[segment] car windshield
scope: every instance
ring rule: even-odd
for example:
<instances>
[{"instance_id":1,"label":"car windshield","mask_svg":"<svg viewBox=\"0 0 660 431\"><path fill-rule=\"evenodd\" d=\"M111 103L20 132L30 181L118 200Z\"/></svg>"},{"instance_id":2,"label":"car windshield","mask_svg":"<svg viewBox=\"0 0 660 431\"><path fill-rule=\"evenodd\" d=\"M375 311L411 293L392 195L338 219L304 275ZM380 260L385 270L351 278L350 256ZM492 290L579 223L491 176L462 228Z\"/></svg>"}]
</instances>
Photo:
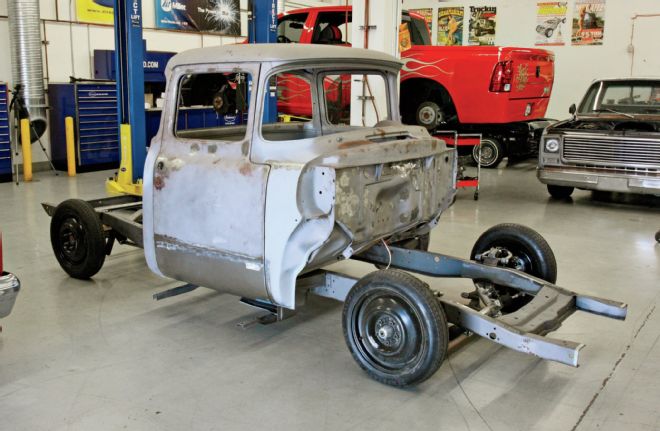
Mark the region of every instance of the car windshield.
<instances>
[{"instance_id":1,"label":"car windshield","mask_svg":"<svg viewBox=\"0 0 660 431\"><path fill-rule=\"evenodd\" d=\"M602 81L594 84L590 89L580 105L579 113L584 114L607 112L626 114L641 114L660 115L660 80L654 81L646 80L644 81Z\"/></svg>"}]
</instances>

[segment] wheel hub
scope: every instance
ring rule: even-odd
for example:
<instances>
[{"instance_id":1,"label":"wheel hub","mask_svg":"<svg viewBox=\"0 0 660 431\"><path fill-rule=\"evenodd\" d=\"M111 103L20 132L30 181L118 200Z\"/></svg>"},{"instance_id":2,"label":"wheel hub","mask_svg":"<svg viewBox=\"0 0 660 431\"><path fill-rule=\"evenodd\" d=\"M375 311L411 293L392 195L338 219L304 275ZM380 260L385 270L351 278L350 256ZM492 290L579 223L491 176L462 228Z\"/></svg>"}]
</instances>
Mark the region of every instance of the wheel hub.
<instances>
[{"instance_id":1,"label":"wheel hub","mask_svg":"<svg viewBox=\"0 0 660 431\"><path fill-rule=\"evenodd\" d=\"M400 344L402 331L401 325L395 319L387 315L378 319L376 323L376 337L381 343L388 347L395 347Z\"/></svg>"},{"instance_id":2,"label":"wheel hub","mask_svg":"<svg viewBox=\"0 0 660 431\"><path fill-rule=\"evenodd\" d=\"M430 107L424 107L419 111L420 121L424 124L432 124L435 122L436 118L436 113L434 109Z\"/></svg>"},{"instance_id":3,"label":"wheel hub","mask_svg":"<svg viewBox=\"0 0 660 431\"><path fill-rule=\"evenodd\" d=\"M77 262L83 258L83 251L84 233L82 227L76 218L67 218L62 224L59 231L59 238L60 238L62 254L69 260L73 262Z\"/></svg>"}]
</instances>

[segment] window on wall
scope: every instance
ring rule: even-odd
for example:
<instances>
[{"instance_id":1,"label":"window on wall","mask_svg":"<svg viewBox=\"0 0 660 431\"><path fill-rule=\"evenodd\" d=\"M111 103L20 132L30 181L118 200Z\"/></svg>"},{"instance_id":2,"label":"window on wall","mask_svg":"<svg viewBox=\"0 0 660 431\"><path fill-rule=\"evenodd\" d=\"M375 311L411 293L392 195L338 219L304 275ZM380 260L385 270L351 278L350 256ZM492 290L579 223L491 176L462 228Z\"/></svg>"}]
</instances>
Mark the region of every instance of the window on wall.
<instances>
[{"instance_id":1,"label":"window on wall","mask_svg":"<svg viewBox=\"0 0 660 431\"><path fill-rule=\"evenodd\" d=\"M265 96L262 123L262 135L266 140L276 141L302 139L317 136L317 132L313 126L313 94L310 75L302 71L292 71L272 75L268 81L268 91Z\"/></svg>"},{"instance_id":2,"label":"window on wall","mask_svg":"<svg viewBox=\"0 0 660 431\"><path fill-rule=\"evenodd\" d=\"M242 140L245 136L248 110L248 90L249 74L242 72L224 72L189 74L182 77L179 84L175 131L176 136L184 138L207 139L230 141Z\"/></svg>"},{"instance_id":3,"label":"window on wall","mask_svg":"<svg viewBox=\"0 0 660 431\"><path fill-rule=\"evenodd\" d=\"M277 31L277 43L299 43L304 27L305 22L307 18L308 14L294 14L285 16L279 21Z\"/></svg>"}]
</instances>

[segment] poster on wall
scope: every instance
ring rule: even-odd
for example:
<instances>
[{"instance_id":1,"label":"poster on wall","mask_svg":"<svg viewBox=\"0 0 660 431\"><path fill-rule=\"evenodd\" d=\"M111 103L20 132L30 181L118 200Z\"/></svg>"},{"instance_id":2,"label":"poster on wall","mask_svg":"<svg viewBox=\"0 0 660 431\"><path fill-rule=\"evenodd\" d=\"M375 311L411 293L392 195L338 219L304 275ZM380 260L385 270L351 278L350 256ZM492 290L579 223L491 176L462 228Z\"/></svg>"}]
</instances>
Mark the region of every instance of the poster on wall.
<instances>
[{"instance_id":1,"label":"poster on wall","mask_svg":"<svg viewBox=\"0 0 660 431\"><path fill-rule=\"evenodd\" d=\"M161 28L189 31L212 32L228 36L241 36L240 0L155 0L156 20L156 27Z\"/></svg>"},{"instance_id":2,"label":"poster on wall","mask_svg":"<svg viewBox=\"0 0 660 431\"><path fill-rule=\"evenodd\" d=\"M438 21L437 44L443 46L458 46L463 45L463 31L464 9L463 7L444 7L438 9Z\"/></svg>"},{"instance_id":3,"label":"poster on wall","mask_svg":"<svg viewBox=\"0 0 660 431\"><path fill-rule=\"evenodd\" d=\"M602 45L603 41L605 21L605 0L576 0L573 13L572 34L571 41L573 45Z\"/></svg>"},{"instance_id":4,"label":"poster on wall","mask_svg":"<svg viewBox=\"0 0 660 431\"><path fill-rule=\"evenodd\" d=\"M76 0L76 12L77 20L81 22L99 24L114 24L114 2L110 0Z\"/></svg>"},{"instance_id":5,"label":"poster on wall","mask_svg":"<svg viewBox=\"0 0 660 431\"><path fill-rule=\"evenodd\" d=\"M539 2L537 6L536 46L560 46L565 45L563 35L567 20L567 2Z\"/></svg>"},{"instance_id":6,"label":"poster on wall","mask_svg":"<svg viewBox=\"0 0 660 431\"><path fill-rule=\"evenodd\" d=\"M469 45L495 45L497 7L482 6L478 7L470 6L469 40Z\"/></svg>"},{"instance_id":7,"label":"poster on wall","mask_svg":"<svg viewBox=\"0 0 660 431\"><path fill-rule=\"evenodd\" d=\"M407 11L414 13L415 13L423 17L427 24L429 28L429 31L432 27L433 15L433 9L431 8L421 8L419 9L410 9Z\"/></svg>"}]
</instances>

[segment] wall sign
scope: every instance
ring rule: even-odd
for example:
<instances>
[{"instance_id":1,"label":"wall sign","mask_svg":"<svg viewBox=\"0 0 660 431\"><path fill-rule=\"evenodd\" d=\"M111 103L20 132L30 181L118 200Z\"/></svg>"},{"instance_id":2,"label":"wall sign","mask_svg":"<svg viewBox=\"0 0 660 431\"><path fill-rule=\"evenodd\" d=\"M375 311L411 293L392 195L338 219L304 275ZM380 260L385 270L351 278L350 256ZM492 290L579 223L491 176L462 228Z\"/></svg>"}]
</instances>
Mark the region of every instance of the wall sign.
<instances>
[{"instance_id":1,"label":"wall sign","mask_svg":"<svg viewBox=\"0 0 660 431\"><path fill-rule=\"evenodd\" d=\"M469 42L469 45L495 45L497 7L487 7L489 6L478 7L470 6Z\"/></svg>"},{"instance_id":2,"label":"wall sign","mask_svg":"<svg viewBox=\"0 0 660 431\"><path fill-rule=\"evenodd\" d=\"M156 27L189 31L212 32L228 36L241 36L240 0L155 0L156 20Z\"/></svg>"},{"instance_id":3,"label":"wall sign","mask_svg":"<svg viewBox=\"0 0 660 431\"><path fill-rule=\"evenodd\" d=\"M567 22L567 1L559 2L541 2L537 4L536 42L534 43L538 46L558 46L565 45L563 35L568 27Z\"/></svg>"},{"instance_id":4,"label":"wall sign","mask_svg":"<svg viewBox=\"0 0 660 431\"><path fill-rule=\"evenodd\" d=\"M454 46L463 45L463 31L464 11L464 7L443 7L438 9L438 19L437 44L443 46Z\"/></svg>"},{"instance_id":5,"label":"wall sign","mask_svg":"<svg viewBox=\"0 0 660 431\"><path fill-rule=\"evenodd\" d=\"M605 21L605 0L576 0L573 15L572 35L571 39L572 45L602 45L603 41Z\"/></svg>"},{"instance_id":6,"label":"wall sign","mask_svg":"<svg viewBox=\"0 0 660 431\"><path fill-rule=\"evenodd\" d=\"M114 22L114 2L107 0L76 0L76 12L77 20L81 22L99 24L108 24L112 25Z\"/></svg>"}]
</instances>

